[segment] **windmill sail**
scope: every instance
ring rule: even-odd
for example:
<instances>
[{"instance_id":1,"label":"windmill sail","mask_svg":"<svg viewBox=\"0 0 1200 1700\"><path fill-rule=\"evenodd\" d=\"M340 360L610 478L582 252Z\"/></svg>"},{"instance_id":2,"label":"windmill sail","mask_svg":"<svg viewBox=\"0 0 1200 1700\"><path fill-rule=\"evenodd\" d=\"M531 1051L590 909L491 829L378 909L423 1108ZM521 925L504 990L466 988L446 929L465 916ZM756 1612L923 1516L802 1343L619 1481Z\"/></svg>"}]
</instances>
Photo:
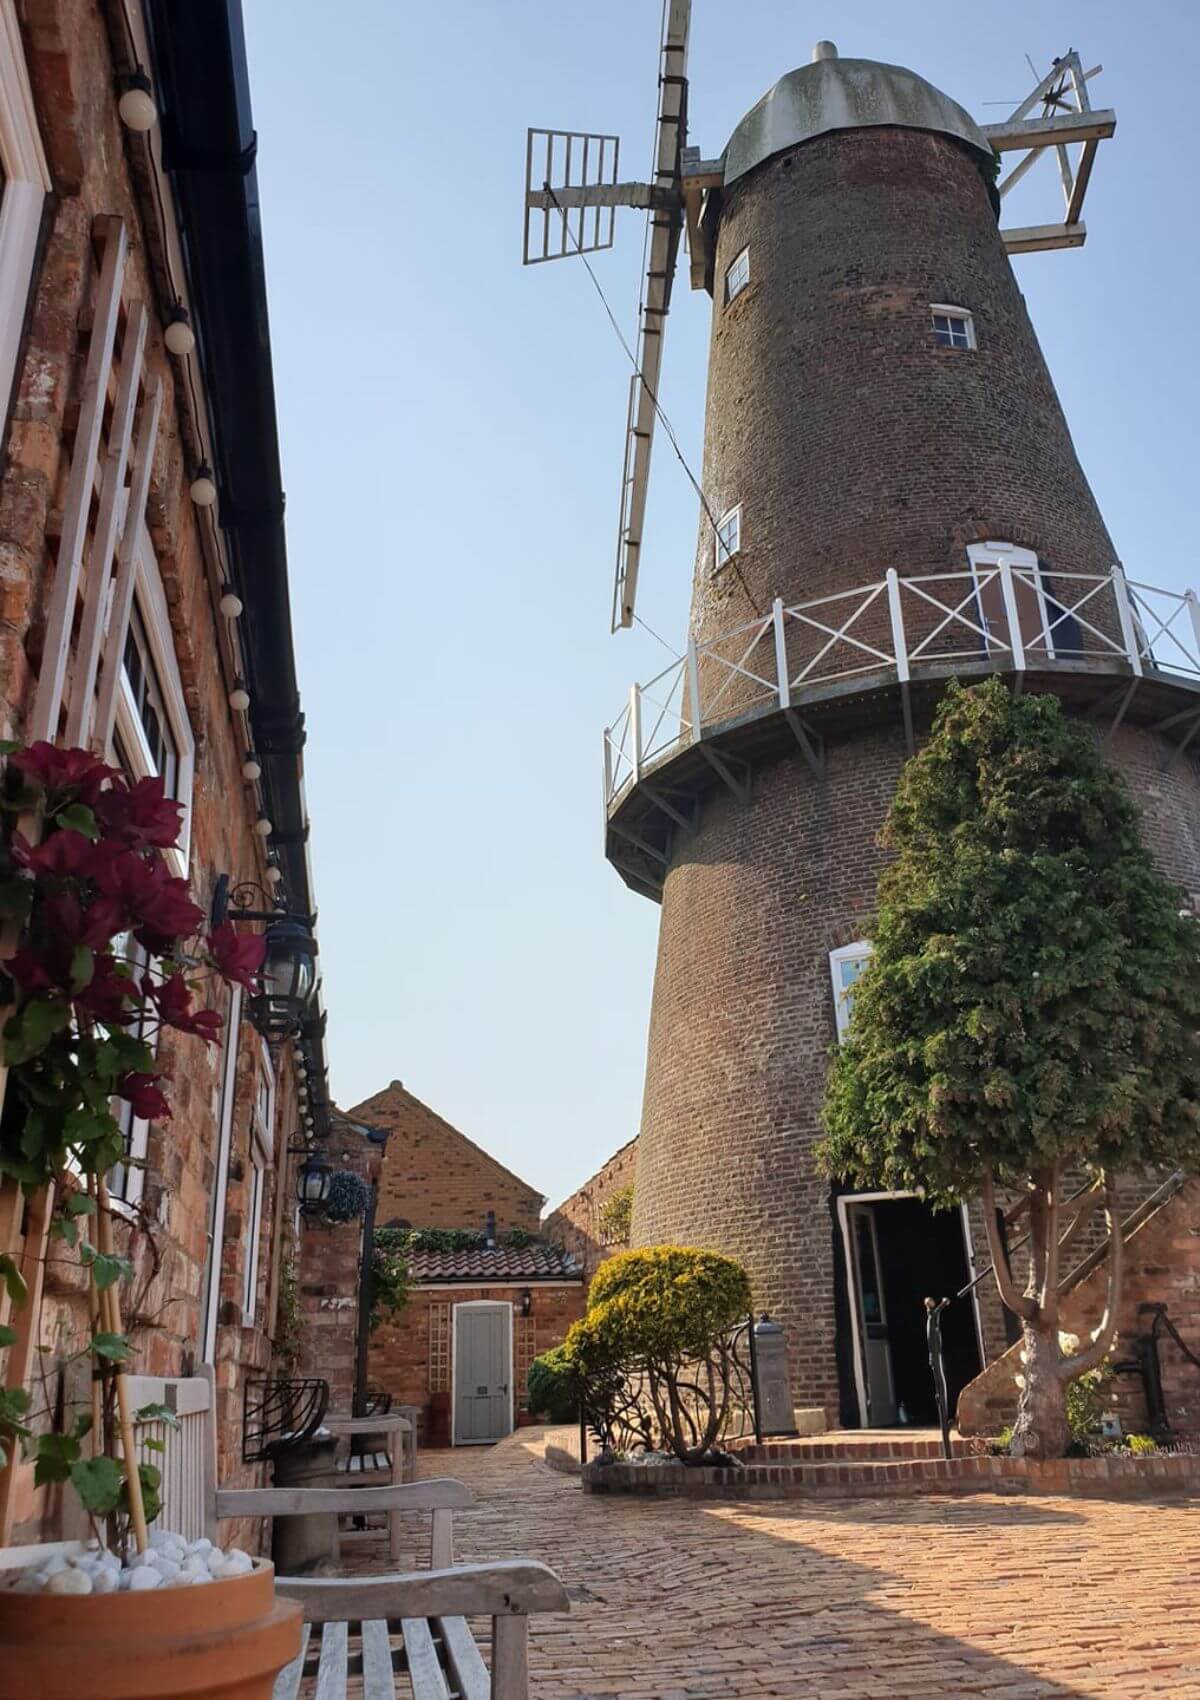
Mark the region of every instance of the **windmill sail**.
<instances>
[{"instance_id":1,"label":"windmill sail","mask_svg":"<svg viewBox=\"0 0 1200 1700\"><path fill-rule=\"evenodd\" d=\"M662 358L662 344L682 229L681 150L686 143L687 57L691 0L669 0L661 49L659 99L655 146L654 187L664 192L663 203L649 211L648 256L640 303L637 366L631 384L622 475L619 531L612 613L612 631L632 625Z\"/></svg>"}]
</instances>

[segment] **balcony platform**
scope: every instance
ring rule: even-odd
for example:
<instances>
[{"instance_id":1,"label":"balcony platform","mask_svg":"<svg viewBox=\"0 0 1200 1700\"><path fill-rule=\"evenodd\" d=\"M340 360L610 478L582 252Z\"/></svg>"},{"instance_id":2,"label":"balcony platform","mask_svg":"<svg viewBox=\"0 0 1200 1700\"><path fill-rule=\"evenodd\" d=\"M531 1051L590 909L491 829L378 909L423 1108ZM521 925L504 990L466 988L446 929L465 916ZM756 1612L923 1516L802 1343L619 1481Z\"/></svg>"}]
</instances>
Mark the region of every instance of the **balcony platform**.
<instances>
[{"instance_id":1,"label":"balcony platform","mask_svg":"<svg viewBox=\"0 0 1200 1700\"><path fill-rule=\"evenodd\" d=\"M791 753L807 761L818 779L823 775L825 745L870 727L895 724L914 748L914 728L927 724L948 679L976 682L995 673L1010 679L1013 688L1056 693L1073 712L1093 718L1110 732L1124 721L1158 730L1170 743L1164 766L1179 758L1200 731L1200 606L1193 592L1178 593L1128 581L1118 567L1110 575L1055 575L1053 581L1001 563L987 572L903 578L891 572L875 584L787 609L778 599L769 614L721 637L696 644L645 686L633 686L627 705L604 735L606 856L631 888L658 900L677 834L696 832L704 799L717 786L748 802L755 768Z\"/></svg>"}]
</instances>

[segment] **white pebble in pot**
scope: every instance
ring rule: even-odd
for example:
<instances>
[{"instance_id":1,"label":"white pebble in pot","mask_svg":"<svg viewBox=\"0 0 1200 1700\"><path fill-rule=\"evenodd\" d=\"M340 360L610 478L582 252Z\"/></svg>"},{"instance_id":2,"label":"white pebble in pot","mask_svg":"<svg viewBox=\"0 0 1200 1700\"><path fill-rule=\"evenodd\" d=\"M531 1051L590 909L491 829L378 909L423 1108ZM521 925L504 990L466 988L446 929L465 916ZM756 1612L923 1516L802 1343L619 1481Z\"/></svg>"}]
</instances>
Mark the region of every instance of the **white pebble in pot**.
<instances>
[{"instance_id":1,"label":"white pebble in pot","mask_svg":"<svg viewBox=\"0 0 1200 1700\"><path fill-rule=\"evenodd\" d=\"M65 1568L49 1577L45 1585L44 1592L51 1594L78 1595L89 1594L93 1591L92 1579L83 1570L72 1568Z\"/></svg>"},{"instance_id":2,"label":"white pebble in pot","mask_svg":"<svg viewBox=\"0 0 1200 1700\"><path fill-rule=\"evenodd\" d=\"M162 1585L162 1579L158 1571L150 1567L144 1567L130 1571L129 1591L142 1591L158 1588Z\"/></svg>"}]
</instances>

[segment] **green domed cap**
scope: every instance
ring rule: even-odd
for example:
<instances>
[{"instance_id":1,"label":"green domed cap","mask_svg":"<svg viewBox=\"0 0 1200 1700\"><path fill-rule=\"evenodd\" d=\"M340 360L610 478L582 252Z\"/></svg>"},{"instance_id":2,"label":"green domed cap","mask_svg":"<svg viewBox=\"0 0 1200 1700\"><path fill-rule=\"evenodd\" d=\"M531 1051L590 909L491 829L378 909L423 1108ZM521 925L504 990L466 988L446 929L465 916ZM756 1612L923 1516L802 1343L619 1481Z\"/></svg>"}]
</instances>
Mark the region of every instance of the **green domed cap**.
<instances>
[{"instance_id":1,"label":"green domed cap","mask_svg":"<svg viewBox=\"0 0 1200 1700\"><path fill-rule=\"evenodd\" d=\"M837 57L831 43L818 43L815 61L783 76L739 123L725 151L725 182L727 186L772 156L796 144L831 131L876 126L899 126L950 134L990 158L994 150L968 112L928 82L907 68L861 59Z\"/></svg>"}]
</instances>

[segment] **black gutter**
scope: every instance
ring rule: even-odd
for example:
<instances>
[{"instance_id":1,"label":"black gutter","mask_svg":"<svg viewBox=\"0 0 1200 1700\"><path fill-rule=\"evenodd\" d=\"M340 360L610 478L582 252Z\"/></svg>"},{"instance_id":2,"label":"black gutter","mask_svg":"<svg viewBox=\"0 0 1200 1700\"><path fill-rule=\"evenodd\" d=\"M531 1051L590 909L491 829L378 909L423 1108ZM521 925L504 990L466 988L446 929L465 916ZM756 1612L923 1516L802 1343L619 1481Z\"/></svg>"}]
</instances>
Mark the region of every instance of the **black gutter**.
<instances>
[{"instance_id":1,"label":"black gutter","mask_svg":"<svg viewBox=\"0 0 1200 1700\"><path fill-rule=\"evenodd\" d=\"M233 582L244 603L241 632L256 753L262 765L264 796L290 907L310 913L314 906L307 876L299 756L305 740L293 648L280 465L257 174L240 0L146 0L153 55L151 73L161 117L164 158L179 210L200 364L214 431L219 522L226 537Z\"/></svg>"}]
</instances>

